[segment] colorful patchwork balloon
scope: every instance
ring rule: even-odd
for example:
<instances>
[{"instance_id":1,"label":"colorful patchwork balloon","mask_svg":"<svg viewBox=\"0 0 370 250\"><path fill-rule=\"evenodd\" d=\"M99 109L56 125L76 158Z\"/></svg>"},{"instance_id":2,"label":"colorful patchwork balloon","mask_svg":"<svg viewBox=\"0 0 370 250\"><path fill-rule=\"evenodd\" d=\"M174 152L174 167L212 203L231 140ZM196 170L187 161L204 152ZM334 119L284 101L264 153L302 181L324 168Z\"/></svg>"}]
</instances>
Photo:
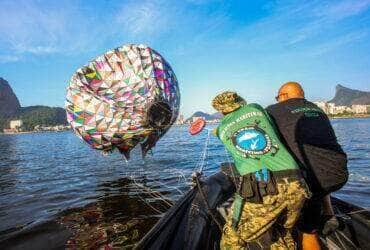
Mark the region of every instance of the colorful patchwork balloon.
<instances>
[{"instance_id":1,"label":"colorful patchwork balloon","mask_svg":"<svg viewBox=\"0 0 370 250\"><path fill-rule=\"evenodd\" d=\"M128 158L131 149L140 143L144 156L166 132L178 117L180 98L178 83L175 75L170 66L158 52L144 45L126 45L107 52L76 71L71 78L67 91L66 103L67 119L76 134L89 144L92 148L109 152L116 148Z\"/></svg>"}]
</instances>

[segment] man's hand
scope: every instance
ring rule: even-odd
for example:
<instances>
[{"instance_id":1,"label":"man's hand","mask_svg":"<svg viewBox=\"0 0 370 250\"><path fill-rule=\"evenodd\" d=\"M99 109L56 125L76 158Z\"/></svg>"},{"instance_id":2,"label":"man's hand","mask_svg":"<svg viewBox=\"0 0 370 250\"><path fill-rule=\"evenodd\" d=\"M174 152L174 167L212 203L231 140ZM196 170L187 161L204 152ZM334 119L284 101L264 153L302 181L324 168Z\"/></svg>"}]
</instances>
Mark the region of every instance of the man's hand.
<instances>
[{"instance_id":1,"label":"man's hand","mask_svg":"<svg viewBox=\"0 0 370 250\"><path fill-rule=\"evenodd\" d=\"M215 128L214 128L212 132L214 136L217 136L217 129L219 127L217 127Z\"/></svg>"}]
</instances>

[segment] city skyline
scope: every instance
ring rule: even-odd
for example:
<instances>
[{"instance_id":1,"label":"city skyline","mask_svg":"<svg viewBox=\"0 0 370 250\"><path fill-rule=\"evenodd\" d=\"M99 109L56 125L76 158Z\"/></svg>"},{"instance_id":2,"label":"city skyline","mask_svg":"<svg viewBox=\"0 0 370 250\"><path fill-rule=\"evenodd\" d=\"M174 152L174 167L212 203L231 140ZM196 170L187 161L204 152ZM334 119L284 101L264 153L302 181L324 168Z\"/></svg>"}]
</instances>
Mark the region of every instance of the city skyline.
<instances>
[{"instance_id":1,"label":"city skyline","mask_svg":"<svg viewBox=\"0 0 370 250\"><path fill-rule=\"evenodd\" d=\"M369 92L370 66L370 43L370 1L312 1L299 3L290 1L255 1L248 3L237 1L188 0L184 1L143 1L139 3L134 1L100 1L88 6L81 1L63 1L50 3L45 1L0 1L0 77L8 80L23 106L38 105L58 106L63 107L68 81L74 71L98 55L108 50L127 43L144 43L154 48L166 58L174 70L179 81L182 98L181 113L188 117L198 110L210 113L215 113L210 104L213 96L221 91L229 89L238 92L250 102L258 102L265 106L274 102L277 90L282 83L292 80L301 82L309 99L315 101L332 99L337 84Z\"/></svg>"}]
</instances>

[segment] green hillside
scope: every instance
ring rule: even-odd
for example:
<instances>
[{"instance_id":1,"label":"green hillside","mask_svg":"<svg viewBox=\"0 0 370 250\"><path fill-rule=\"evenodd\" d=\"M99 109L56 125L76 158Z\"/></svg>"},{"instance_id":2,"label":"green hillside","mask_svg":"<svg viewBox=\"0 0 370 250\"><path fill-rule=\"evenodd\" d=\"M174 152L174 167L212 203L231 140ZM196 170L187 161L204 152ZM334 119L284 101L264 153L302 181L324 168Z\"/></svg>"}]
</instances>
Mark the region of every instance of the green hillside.
<instances>
[{"instance_id":1,"label":"green hillside","mask_svg":"<svg viewBox=\"0 0 370 250\"><path fill-rule=\"evenodd\" d=\"M59 107L35 106L31 106L25 107L20 108L16 114L10 117L0 117L0 131L9 126L9 120L20 119L23 121L23 129L27 131L33 130L36 125L48 126L63 125L67 125L66 117L66 113L64 109Z\"/></svg>"}]
</instances>

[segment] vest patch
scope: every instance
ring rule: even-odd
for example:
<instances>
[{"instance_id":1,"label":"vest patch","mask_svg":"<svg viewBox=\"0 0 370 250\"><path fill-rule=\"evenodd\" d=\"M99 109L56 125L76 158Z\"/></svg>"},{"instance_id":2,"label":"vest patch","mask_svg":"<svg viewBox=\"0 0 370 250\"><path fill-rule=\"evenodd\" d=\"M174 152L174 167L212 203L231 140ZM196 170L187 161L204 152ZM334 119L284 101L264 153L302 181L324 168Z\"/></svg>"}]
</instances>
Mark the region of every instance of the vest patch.
<instances>
[{"instance_id":1,"label":"vest patch","mask_svg":"<svg viewBox=\"0 0 370 250\"><path fill-rule=\"evenodd\" d=\"M234 160L235 166L239 174L242 175L255 172L265 168L273 172L288 169L298 169L297 164L286 149L279 139L278 132L268 115L260 105L256 104L249 104L243 106L237 110L227 115L222 119L217 131L217 136L219 137ZM265 175L261 175L261 179Z\"/></svg>"},{"instance_id":2,"label":"vest patch","mask_svg":"<svg viewBox=\"0 0 370 250\"><path fill-rule=\"evenodd\" d=\"M270 137L265 133L265 131L257 127L253 126L254 127L245 127L235 132L232 137L232 141L237 150L245 154L246 158L249 155L260 155L268 153L271 149L271 145L272 146Z\"/></svg>"}]
</instances>

